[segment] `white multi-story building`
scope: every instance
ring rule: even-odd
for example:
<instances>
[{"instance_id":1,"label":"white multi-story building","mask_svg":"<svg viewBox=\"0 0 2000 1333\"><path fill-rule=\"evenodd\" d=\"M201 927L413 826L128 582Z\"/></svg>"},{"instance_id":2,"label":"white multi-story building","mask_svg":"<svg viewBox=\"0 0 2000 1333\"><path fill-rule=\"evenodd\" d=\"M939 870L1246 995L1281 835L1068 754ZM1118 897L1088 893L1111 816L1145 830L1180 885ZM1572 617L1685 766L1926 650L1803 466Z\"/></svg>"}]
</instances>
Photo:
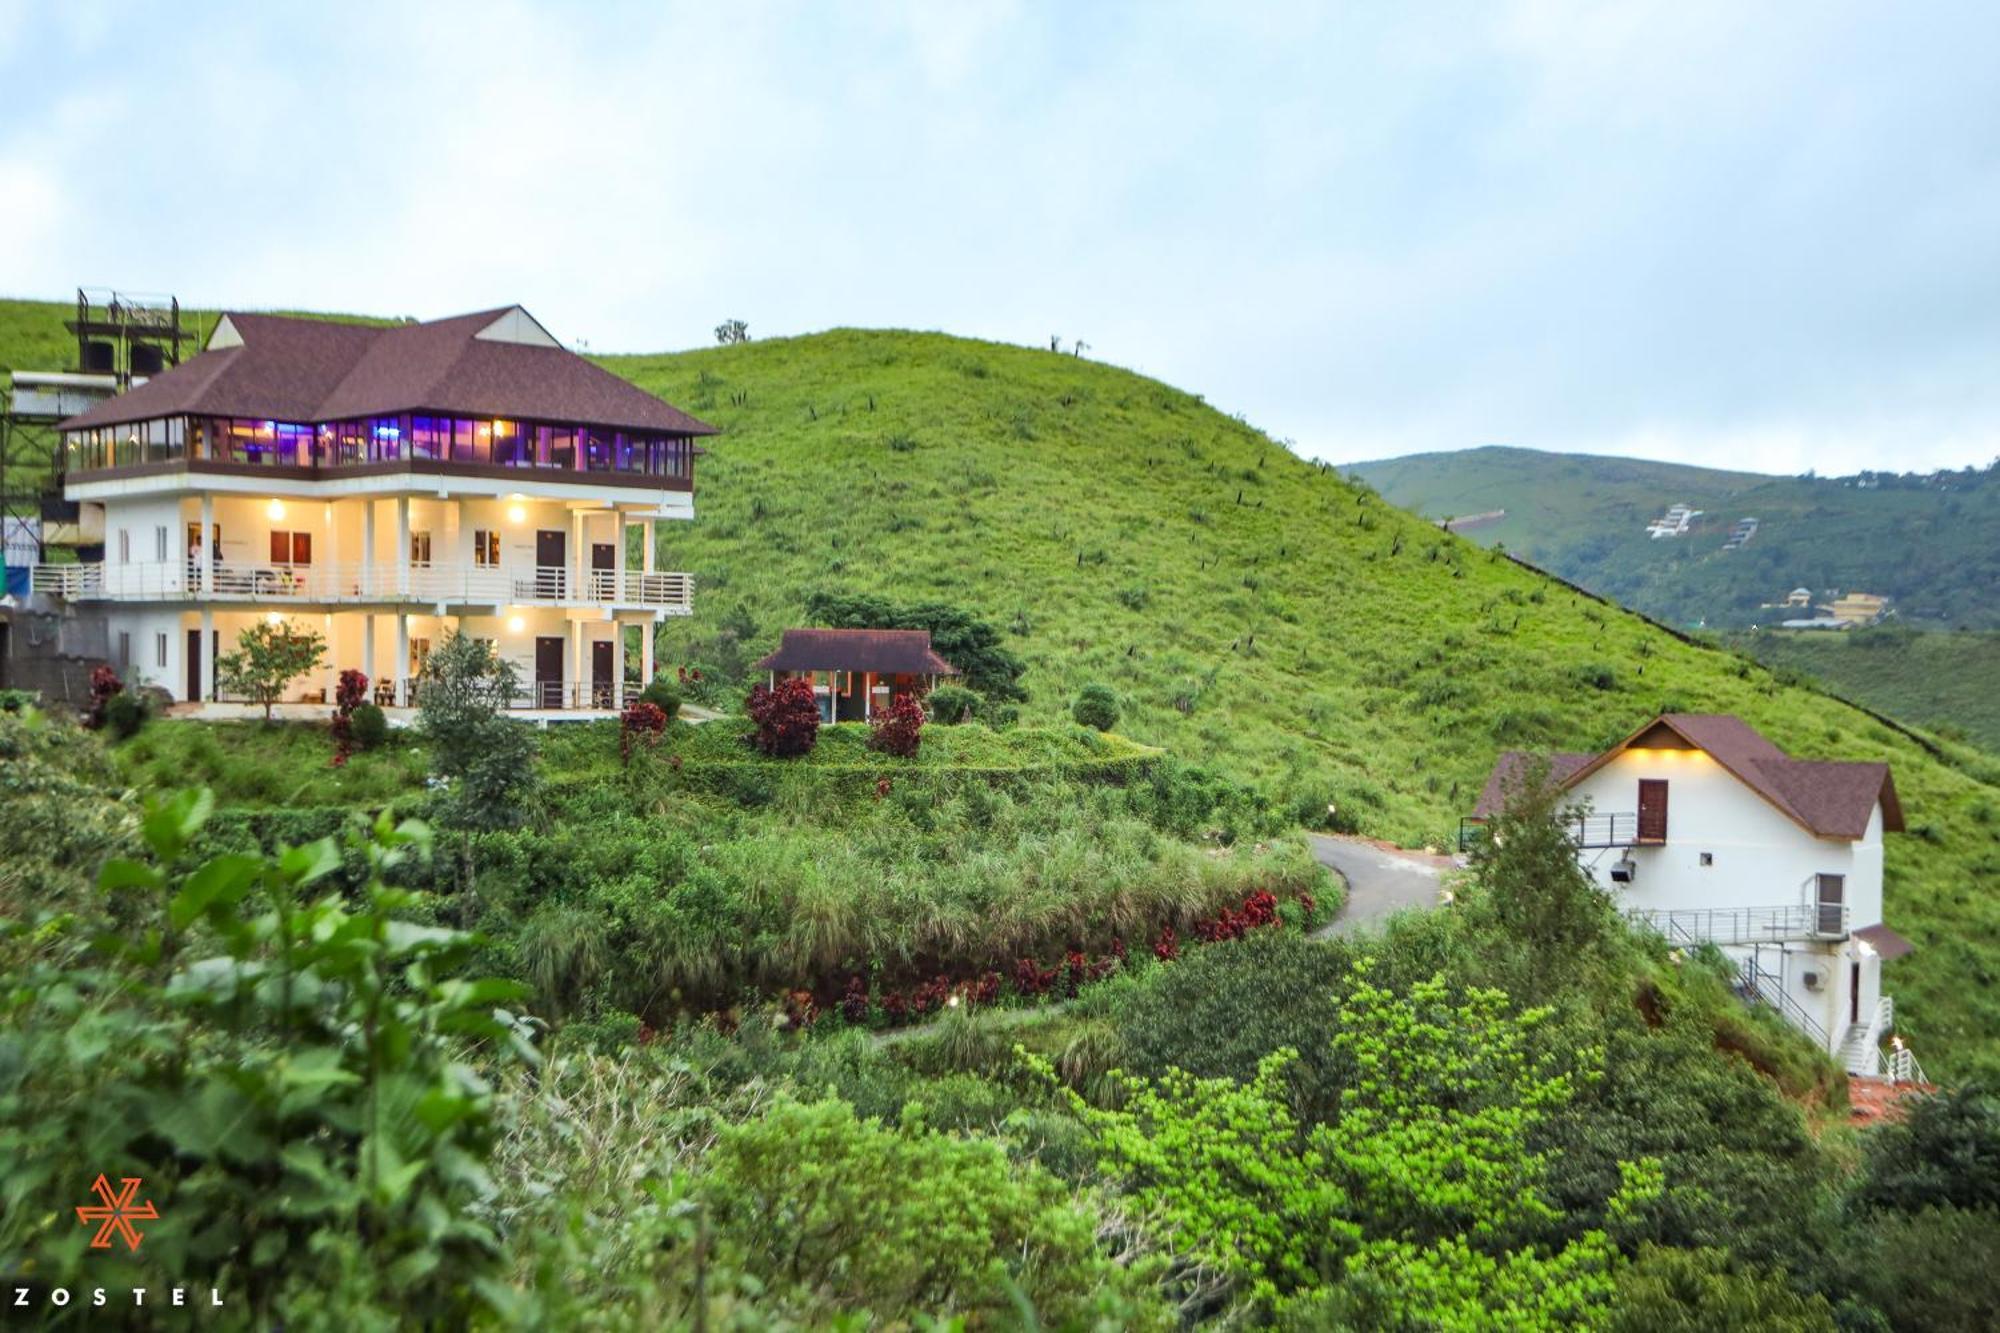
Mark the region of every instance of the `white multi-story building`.
<instances>
[{"instance_id":1,"label":"white multi-story building","mask_svg":"<svg viewBox=\"0 0 2000 1333\"><path fill-rule=\"evenodd\" d=\"M1909 952L1910 944L1883 923L1883 835L1903 829L1903 816L1887 763L1794 759L1743 721L1731 715L1664 714L1604 753L1548 755L1548 776L1576 805L1568 820L1582 863L1624 912L1679 945L1716 944L1737 962L1742 993L1774 1007L1855 1073L1879 1073L1881 1041L1893 1024L1893 1004L1881 987L1881 963ZM1535 760L1513 751L1500 757L1473 812L1480 823L1497 814Z\"/></svg>"},{"instance_id":2,"label":"white multi-story building","mask_svg":"<svg viewBox=\"0 0 2000 1333\"><path fill-rule=\"evenodd\" d=\"M372 679L379 702L406 706L425 653L453 628L487 639L520 670L523 707L618 708L629 679L651 679L655 622L691 611L690 576L657 569L656 524L692 519L695 441L714 429L565 349L519 306L423 323L378 327L249 313L222 317L199 355L65 421L65 497L102 513L103 561L36 568L32 587L105 619L112 660L129 682L159 685L181 700L217 699L215 662L256 619L290 620L319 632L329 644L325 668L291 684L292 699L329 699L338 670L357 667Z\"/></svg>"}]
</instances>

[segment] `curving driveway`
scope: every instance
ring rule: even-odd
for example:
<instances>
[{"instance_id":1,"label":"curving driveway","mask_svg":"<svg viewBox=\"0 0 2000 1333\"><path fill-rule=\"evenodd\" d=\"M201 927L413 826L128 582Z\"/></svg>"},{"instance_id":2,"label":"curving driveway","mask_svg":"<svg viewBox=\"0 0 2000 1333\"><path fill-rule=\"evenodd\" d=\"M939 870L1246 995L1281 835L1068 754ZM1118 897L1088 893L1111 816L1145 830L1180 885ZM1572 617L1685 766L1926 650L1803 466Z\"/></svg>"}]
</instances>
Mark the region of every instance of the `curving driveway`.
<instances>
[{"instance_id":1,"label":"curving driveway","mask_svg":"<svg viewBox=\"0 0 2000 1333\"><path fill-rule=\"evenodd\" d=\"M1389 849L1358 839L1312 834L1308 836L1316 859L1346 882L1346 897L1339 916L1315 933L1321 937L1351 934L1378 928L1399 911L1437 906L1443 889L1442 875L1453 863L1446 857Z\"/></svg>"}]
</instances>

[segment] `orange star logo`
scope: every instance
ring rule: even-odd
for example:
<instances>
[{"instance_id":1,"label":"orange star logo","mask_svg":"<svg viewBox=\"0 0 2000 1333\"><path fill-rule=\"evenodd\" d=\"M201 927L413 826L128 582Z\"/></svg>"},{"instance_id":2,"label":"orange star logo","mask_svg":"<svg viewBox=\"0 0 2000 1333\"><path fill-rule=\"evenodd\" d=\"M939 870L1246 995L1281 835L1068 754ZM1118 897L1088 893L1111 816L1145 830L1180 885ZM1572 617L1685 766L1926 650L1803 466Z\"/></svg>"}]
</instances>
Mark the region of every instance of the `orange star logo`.
<instances>
[{"instance_id":1,"label":"orange star logo","mask_svg":"<svg viewBox=\"0 0 2000 1333\"><path fill-rule=\"evenodd\" d=\"M132 1222L158 1219L159 1213L151 1201L135 1202L143 1178L122 1177L115 1192L104 1174L99 1174L91 1188L101 1201L98 1205L77 1206L76 1211L80 1222L100 1224L90 1248L111 1248L113 1235L122 1238L134 1253L140 1247L142 1235Z\"/></svg>"}]
</instances>

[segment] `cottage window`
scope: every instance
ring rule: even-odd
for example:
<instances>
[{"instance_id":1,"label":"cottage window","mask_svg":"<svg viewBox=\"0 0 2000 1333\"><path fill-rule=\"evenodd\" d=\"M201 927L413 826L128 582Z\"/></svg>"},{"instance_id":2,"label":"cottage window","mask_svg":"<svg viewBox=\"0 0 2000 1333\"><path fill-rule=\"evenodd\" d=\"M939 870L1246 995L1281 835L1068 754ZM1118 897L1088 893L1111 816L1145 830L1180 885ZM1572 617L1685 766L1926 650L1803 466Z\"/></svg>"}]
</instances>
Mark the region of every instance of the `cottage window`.
<instances>
[{"instance_id":1,"label":"cottage window","mask_svg":"<svg viewBox=\"0 0 2000 1333\"><path fill-rule=\"evenodd\" d=\"M156 525L155 532L156 562L163 564L167 562L169 555L169 528L164 525Z\"/></svg>"},{"instance_id":2,"label":"cottage window","mask_svg":"<svg viewBox=\"0 0 2000 1333\"><path fill-rule=\"evenodd\" d=\"M120 564L131 564L130 545L130 529L120 528L118 532L118 558Z\"/></svg>"},{"instance_id":3,"label":"cottage window","mask_svg":"<svg viewBox=\"0 0 2000 1333\"><path fill-rule=\"evenodd\" d=\"M164 670L168 664L168 635L164 632L155 632L155 667Z\"/></svg>"},{"instance_id":4,"label":"cottage window","mask_svg":"<svg viewBox=\"0 0 2000 1333\"><path fill-rule=\"evenodd\" d=\"M484 567L497 567L500 562L500 547L498 531L493 529L477 529L473 534L474 559L477 566Z\"/></svg>"},{"instance_id":5,"label":"cottage window","mask_svg":"<svg viewBox=\"0 0 2000 1333\"><path fill-rule=\"evenodd\" d=\"M411 530L410 535L410 563L415 568L429 568L432 558L432 546L431 535L428 530Z\"/></svg>"},{"instance_id":6,"label":"cottage window","mask_svg":"<svg viewBox=\"0 0 2000 1333\"><path fill-rule=\"evenodd\" d=\"M131 634L127 631L120 631L118 635L118 659L121 670L129 670L131 663Z\"/></svg>"}]
</instances>

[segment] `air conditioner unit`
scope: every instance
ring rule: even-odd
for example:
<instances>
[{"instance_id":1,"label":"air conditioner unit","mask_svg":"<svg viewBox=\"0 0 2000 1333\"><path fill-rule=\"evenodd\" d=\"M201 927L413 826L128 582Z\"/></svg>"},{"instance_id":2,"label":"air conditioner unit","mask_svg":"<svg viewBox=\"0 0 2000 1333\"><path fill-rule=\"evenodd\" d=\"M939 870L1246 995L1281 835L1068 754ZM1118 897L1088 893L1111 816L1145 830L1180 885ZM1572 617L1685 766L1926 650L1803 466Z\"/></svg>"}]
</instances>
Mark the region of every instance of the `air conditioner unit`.
<instances>
[{"instance_id":1,"label":"air conditioner unit","mask_svg":"<svg viewBox=\"0 0 2000 1333\"><path fill-rule=\"evenodd\" d=\"M1806 970L1801 973L1801 980L1807 989L1815 991L1820 990L1824 984L1824 975L1818 970Z\"/></svg>"},{"instance_id":2,"label":"air conditioner unit","mask_svg":"<svg viewBox=\"0 0 2000 1333\"><path fill-rule=\"evenodd\" d=\"M1610 867L1610 878L1614 883L1623 884L1631 884L1635 880L1637 864L1628 856L1624 856Z\"/></svg>"}]
</instances>

